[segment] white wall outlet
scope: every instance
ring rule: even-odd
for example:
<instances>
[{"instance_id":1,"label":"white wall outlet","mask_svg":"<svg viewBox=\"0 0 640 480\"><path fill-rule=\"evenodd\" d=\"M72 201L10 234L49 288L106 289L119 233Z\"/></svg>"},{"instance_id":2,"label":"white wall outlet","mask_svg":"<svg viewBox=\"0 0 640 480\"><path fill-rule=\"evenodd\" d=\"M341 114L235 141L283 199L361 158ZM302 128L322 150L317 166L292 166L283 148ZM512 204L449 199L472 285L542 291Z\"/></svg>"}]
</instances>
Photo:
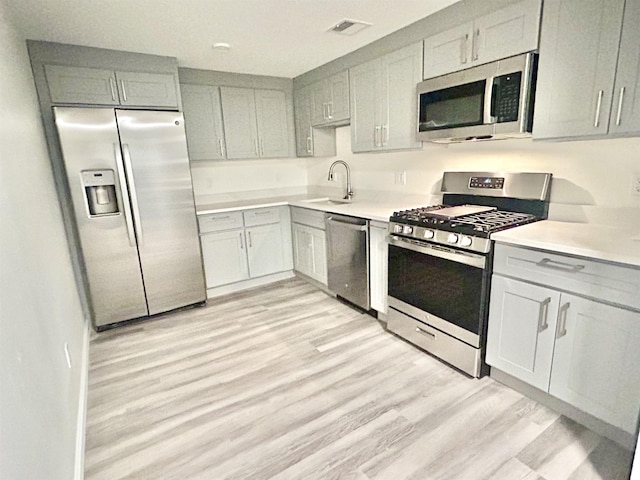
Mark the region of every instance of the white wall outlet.
<instances>
[{"instance_id":1,"label":"white wall outlet","mask_svg":"<svg viewBox=\"0 0 640 480\"><path fill-rule=\"evenodd\" d=\"M635 195L640 195L640 174L634 174L632 177L632 184L631 193Z\"/></svg>"},{"instance_id":2,"label":"white wall outlet","mask_svg":"<svg viewBox=\"0 0 640 480\"><path fill-rule=\"evenodd\" d=\"M406 185L406 171L402 171L400 172L395 172L394 175L394 183L398 185Z\"/></svg>"}]
</instances>

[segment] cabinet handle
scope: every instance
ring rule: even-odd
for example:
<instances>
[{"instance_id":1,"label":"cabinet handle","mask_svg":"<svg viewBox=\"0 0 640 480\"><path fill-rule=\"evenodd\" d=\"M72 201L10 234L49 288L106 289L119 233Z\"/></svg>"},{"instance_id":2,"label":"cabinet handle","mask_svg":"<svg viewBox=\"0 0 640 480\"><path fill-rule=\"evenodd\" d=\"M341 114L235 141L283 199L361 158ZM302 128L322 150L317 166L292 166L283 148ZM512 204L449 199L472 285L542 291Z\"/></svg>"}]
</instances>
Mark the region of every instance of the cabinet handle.
<instances>
[{"instance_id":1,"label":"cabinet handle","mask_svg":"<svg viewBox=\"0 0 640 480\"><path fill-rule=\"evenodd\" d=\"M327 120L327 103L323 103L323 119L326 120Z\"/></svg>"},{"instance_id":2,"label":"cabinet handle","mask_svg":"<svg viewBox=\"0 0 640 480\"><path fill-rule=\"evenodd\" d=\"M312 138L308 136L306 140L306 147L307 153L311 154L312 152L311 139Z\"/></svg>"},{"instance_id":3,"label":"cabinet handle","mask_svg":"<svg viewBox=\"0 0 640 480\"><path fill-rule=\"evenodd\" d=\"M472 60L476 62L479 58L479 44L478 40L480 35L480 29L476 29L474 33L473 46L473 53Z\"/></svg>"},{"instance_id":4,"label":"cabinet handle","mask_svg":"<svg viewBox=\"0 0 640 480\"><path fill-rule=\"evenodd\" d=\"M327 115L329 120L333 119L333 103L332 101L327 103Z\"/></svg>"},{"instance_id":5,"label":"cabinet handle","mask_svg":"<svg viewBox=\"0 0 640 480\"><path fill-rule=\"evenodd\" d=\"M603 90L599 90L597 99L597 103L595 116L594 125L595 128L598 128L600 123L600 117L602 102L604 92Z\"/></svg>"},{"instance_id":6,"label":"cabinet handle","mask_svg":"<svg viewBox=\"0 0 640 480\"><path fill-rule=\"evenodd\" d=\"M416 327L415 331L420 334L428 336L434 339L435 341L436 337L437 339L436 334L430 332L422 329L418 327Z\"/></svg>"},{"instance_id":7,"label":"cabinet handle","mask_svg":"<svg viewBox=\"0 0 640 480\"><path fill-rule=\"evenodd\" d=\"M388 126L386 125L382 125L381 128L381 146L386 146L388 142Z\"/></svg>"},{"instance_id":8,"label":"cabinet handle","mask_svg":"<svg viewBox=\"0 0 640 480\"><path fill-rule=\"evenodd\" d=\"M621 117L625 91L625 87L622 87L620 90L619 100L618 105L618 109L616 119L616 126L619 126L621 123Z\"/></svg>"},{"instance_id":9,"label":"cabinet handle","mask_svg":"<svg viewBox=\"0 0 640 480\"><path fill-rule=\"evenodd\" d=\"M252 243L251 232L249 231L247 232L248 238L248 247L251 248L252 248Z\"/></svg>"},{"instance_id":10,"label":"cabinet handle","mask_svg":"<svg viewBox=\"0 0 640 480\"><path fill-rule=\"evenodd\" d=\"M259 154L259 150L258 139L256 138L254 142L254 146L255 152L256 157L260 156Z\"/></svg>"},{"instance_id":11,"label":"cabinet handle","mask_svg":"<svg viewBox=\"0 0 640 480\"><path fill-rule=\"evenodd\" d=\"M125 84L124 80L120 80L121 88L123 95L123 101L126 102L127 102L127 96L126 91Z\"/></svg>"},{"instance_id":12,"label":"cabinet handle","mask_svg":"<svg viewBox=\"0 0 640 480\"><path fill-rule=\"evenodd\" d=\"M555 261L549 258L543 258L542 260L536 263L536 265L541 267L546 268L564 271L572 273L576 273L584 269L585 265L576 264L572 264L561 262Z\"/></svg>"},{"instance_id":13,"label":"cabinet handle","mask_svg":"<svg viewBox=\"0 0 640 480\"><path fill-rule=\"evenodd\" d=\"M379 147L381 147L380 135L381 133L381 127L380 125L376 125L374 131L374 146L378 148Z\"/></svg>"},{"instance_id":14,"label":"cabinet handle","mask_svg":"<svg viewBox=\"0 0 640 480\"><path fill-rule=\"evenodd\" d=\"M244 249L243 238L243 234L241 231L239 234L240 244L240 248L243 249Z\"/></svg>"},{"instance_id":15,"label":"cabinet handle","mask_svg":"<svg viewBox=\"0 0 640 480\"><path fill-rule=\"evenodd\" d=\"M549 325L547 320L548 316L548 308L551 301L551 297L548 297L541 303L540 308L538 324L538 333L540 333L547 329Z\"/></svg>"},{"instance_id":16,"label":"cabinet handle","mask_svg":"<svg viewBox=\"0 0 640 480\"><path fill-rule=\"evenodd\" d=\"M224 147L222 139L220 139L218 140L220 153L221 157L224 157L225 155L224 151Z\"/></svg>"},{"instance_id":17,"label":"cabinet handle","mask_svg":"<svg viewBox=\"0 0 640 480\"><path fill-rule=\"evenodd\" d=\"M560 308L559 317L558 327L556 335L556 339L560 339L567 334L566 326L568 311L570 307L570 302L568 302Z\"/></svg>"},{"instance_id":18,"label":"cabinet handle","mask_svg":"<svg viewBox=\"0 0 640 480\"><path fill-rule=\"evenodd\" d=\"M468 61L467 51L469 36L468 32L461 40L461 63L465 65Z\"/></svg>"},{"instance_id":19,"label":"cabinet handle","mask_svg":"<svg viewBox=\"0 0 640 480\"><path fill-rule=\"evenodd\" d=\"M263 156L264 156L264 139L260 139L260 155Z\"/></svg>"},{"instance_id":20,"label":"cabinet handle","mask_svg":"<svg viewBox=\"0 0 640 480\"><path fill-rule=\"evenodd\" d=\"M115 101L117 100L115 86L114 80L111 78L109 78L109 83L111 92L112 100Z\"/></svg>"}]
</instances>

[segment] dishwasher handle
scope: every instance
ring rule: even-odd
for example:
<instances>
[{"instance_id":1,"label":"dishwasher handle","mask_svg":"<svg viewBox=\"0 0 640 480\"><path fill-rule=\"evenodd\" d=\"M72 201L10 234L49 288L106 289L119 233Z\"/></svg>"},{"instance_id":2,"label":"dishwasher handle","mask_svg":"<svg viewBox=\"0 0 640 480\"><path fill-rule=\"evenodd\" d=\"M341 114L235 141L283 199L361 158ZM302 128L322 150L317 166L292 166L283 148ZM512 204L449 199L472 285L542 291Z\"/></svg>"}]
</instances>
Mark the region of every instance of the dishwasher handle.
<instances>
[{"instance_id":1,"label":"dishwasher handle","mask_svg":"<svg viewBox=\"0 0 640 480\"><path fill-rule=\"evenodd\" d=\"M327 222L330 222L352 230L365 232L368 230L368 226L366 222L363 225L360 220L358 223L354 223L340 219L340 217L337 218L333 216L327 216L326 219Z\"/></svg>"}]
</instances>

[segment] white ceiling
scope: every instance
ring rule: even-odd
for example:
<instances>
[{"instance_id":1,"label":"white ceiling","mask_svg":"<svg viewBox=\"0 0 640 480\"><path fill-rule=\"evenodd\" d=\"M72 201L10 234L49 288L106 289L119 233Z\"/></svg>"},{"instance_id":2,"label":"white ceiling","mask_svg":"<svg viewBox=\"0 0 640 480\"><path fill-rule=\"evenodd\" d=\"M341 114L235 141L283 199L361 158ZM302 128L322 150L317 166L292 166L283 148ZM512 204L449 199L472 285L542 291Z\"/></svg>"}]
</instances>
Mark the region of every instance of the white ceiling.
<instances>
[{"instance_id":1,"label":"white ceiling","mask_svg":"<svg viewBox=\"0 0 640 480\"><path fill-rule=\"evenodd\" d=\"M5 0L13 20L26 38L178 57L179 66L214 70L286 77L294 77L361 47L452 4L458 0ZM365 21L374 24L351 37L326 32L331 26L345 18ZM233 47L229 52L216 52L211 48L215 42L227 42Z\"/></svg>"}]
</instances>

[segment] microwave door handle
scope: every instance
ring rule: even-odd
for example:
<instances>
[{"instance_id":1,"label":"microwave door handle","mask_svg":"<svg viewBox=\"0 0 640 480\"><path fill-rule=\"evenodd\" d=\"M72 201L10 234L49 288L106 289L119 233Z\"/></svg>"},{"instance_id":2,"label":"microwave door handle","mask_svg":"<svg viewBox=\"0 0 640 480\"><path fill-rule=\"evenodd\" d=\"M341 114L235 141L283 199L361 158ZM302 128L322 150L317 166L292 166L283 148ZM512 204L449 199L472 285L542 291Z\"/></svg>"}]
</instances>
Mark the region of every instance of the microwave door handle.
<instances>
[{"instance_id":1,"label":"microwave door handle","mask_svg":"<svg viewBox=\"0 0 640 480\"><path fill-rule=\"evenodd\" d=\"M483 124L491 124L495 123L495 118L493 117L494 109L494 91L498 89L494 89L494 76L487 79L485 87L485 91L484 96L485 100L484 105L484 111Z\"/></svg>"}]
</instances>

